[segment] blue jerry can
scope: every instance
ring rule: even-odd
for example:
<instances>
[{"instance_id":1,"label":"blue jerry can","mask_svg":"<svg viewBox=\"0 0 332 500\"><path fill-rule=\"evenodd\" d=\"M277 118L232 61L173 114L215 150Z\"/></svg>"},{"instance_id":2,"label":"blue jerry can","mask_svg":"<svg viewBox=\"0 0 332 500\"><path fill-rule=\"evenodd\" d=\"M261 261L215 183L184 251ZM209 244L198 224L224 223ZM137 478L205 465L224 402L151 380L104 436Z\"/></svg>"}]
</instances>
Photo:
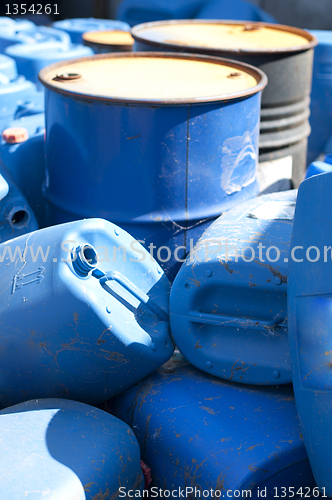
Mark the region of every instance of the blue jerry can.
<instances>
[{"instance_id":1,"label":"blue jerry can","mask_svg":"<svg viewBox=\"0 0 332 500\"><path fill-rule=\"evenodd\" d=\"M329 163L324 162L326 161L316 161L311 163L308 167L306 172L305 179L307 179L315 175L318 175L324 173L332 172L332 165Z\"/></svg>"},{"instance_id":2,"label":"blue jerry can","mask_svg":"<svg viewBox=\"0 0 332 500\"><path fill-rule=\"evenodd\" d=\"M17 77L17 70L15 61L11 58L5 55L1 54L0 55L0 72L1 74L5 74L11 80Z\"/></svg>"},{"instance_id":3,"label":"blue jerry can","mask_svg":"<svg viewBox=\"0 0 332 500\"><path fill-rule=\"evenodd\" d=\"M153 485L160 488L175 491L176 498L180 498L179 490L186 494L187 498L261 498L261 493L266 490L265 498L271 500L281 495L281 488L316 487L301 434L291 385L279 387L250 387L218 379L198 370L181 360L172 360L148 378L107 404L107 409L130 425L133 429L141 447L142 457L151 467Z\"/></svg>"},{"instance_id":4,"label":"blue jerry can","mask_svg":"<svg viewBox=\"0 0 332 500\"><path fill-rule=\"evenodd\" d=\"M3 132L3 136L0 142L0 157L7 167L19 189L26 198L32 209L41 228L46 226L46 201L42 193L42 188L45 178L45 150L44 145L45 123L45 118L44 114L37 114L29 116L25 116L19 119L8 122L8 128ZM25 130L25 134L16 140L10 134L11 128Z\"/></svg>"},{"instance_id":5,"label":"blue jerry can","mask_svg":"<svg viewBox=\"0 0 332 500\"><path fill-rule=\"evenodd\" d=\"M90 31L99 31L112 30L129 31L131 27L127 23L119 21L105 19L85 18L76 18L72 19L68 19L54 22L53 27L61 30L66 32L70 35L72 43L82 43L82 37L83 33Z\"/></svg>"},{"instance_id":6,"label":"blue jerry can","mask_svg":"<svg viewBox=\"0 0 332 500\"><path fill-rule=\"evenodd\" d=\"M289 248L297 191L292 190L258 197L227 212L210 225L187 258L174 281L170 297L171 329L175 343L183 355L195 366L216 376L237 382L252 384L262 384L277 385L291 382L291 371L287 327L287 284Z\"/></svg>"},{"instance_id":7,"label":"blue jerry can","mask_svg":"<svg viewBox=\"0 0 332 500\"><path fill-rule=\"evenodd\" d=\"M1 181L0 196L0 243L4 243L8 240L12 239L38 229L38 225L34 214L27 201L18 188L8 170L2 161L0 159L0 177Z\"/></svg>"},{"instance_id":8,"label":"blue jerry can","mask_svg":"<svg viewBox=\"0 0 332 500\"><path fill-rule=\"evenodd\" d=\"M33 82L40 90L44 90L43 85L39 82L38 75L41 70L45 67L56 62L68 59L72 59L80 57L87 57L93 55L94 53L92 49L81 44L72 44L71 42L51 41L46 41L42 43L32 44L17 44L9 46L4 53L16 61L18 73L25 76L29 80Z\"/></svg>"},{"instance_id":9,"label":"blue jerry can","mask_svg":"<svg viewBox=\"0 0 332 500\"><path fill-rule=\"evenodd\" d=\"M331 291L332 269L331 243L332 225L332 202L331 198L332 182L332 172L306 179L300 186L295 214L291 245L293 257L290 261L288 307L290 347L293 369L293 382L297 408L302 426L302 431L312 468L318 485L328 496L332 496L332 397L331 368L332 364L331 329L332 296Z\"/></svg>"},{"instance_id":10,"label":"blue jerry can","mask_svg":"<svg viewBox=\"0 0 332 500\"><path fill-rule=\"evenodd\" d=\"M140 463L140 452L138 443L131 429L123 422L103 411L85 404L63 399L46 399L28 401L0 411L0 436L1 450L0 497L4 500L21 500L26 497L32 500L43 500L47 498L54 500L89 500L118 498L119 492L134 489L142 492L144 485Z\"/></svg>"},{"instance_id":11,"label":"blue jerry can","mask_svg":"<svg viewBox=\"0 0 332 500\"><path fill-rule=\"evenodd\" d=\"M99 404L132 385L167 361L173 352L173 343L169 333L168 300L170 286L168 280L157 263L151 261L149 253L127 233L109 222L99 219L88 219L40 230L0 246L0 257L3 263L0 284L2 299L0 306L0 317L2 337L4 341L0 357L2 372L0 388L2 405L14 404L30 398L53 397L65 397L92 404Z\"/></svg>"},{"instance_id":12,"label":"blue jerry can","mask_svg":"<svg viewBox=\"0 0 332 500\"><path fill-rule=\"evenodd\" d=\"M25 44L32 45L45 42L60 42L70 44L70 37L66 32L49 27L42 26L38 26L32 23L32 26L24 25L11 25L5 28L1 29L0 36L0 52L4 53L7 47L16 44Z\"/></svg>"},{"instance_id":13,"label":"blue jerry can","mask_svg":"<svg viewBox=\"0 0 332 500\"><path fill-rule=\"evenodd\" d=\"M30 97L37 91L35 86L31 81L26 80L24 76L17 76L11 79L6 75L0 73L0 133L6 126L7 122L14 118L19 106L24 102L30 99Z\"/></svg>"}]
</instances>

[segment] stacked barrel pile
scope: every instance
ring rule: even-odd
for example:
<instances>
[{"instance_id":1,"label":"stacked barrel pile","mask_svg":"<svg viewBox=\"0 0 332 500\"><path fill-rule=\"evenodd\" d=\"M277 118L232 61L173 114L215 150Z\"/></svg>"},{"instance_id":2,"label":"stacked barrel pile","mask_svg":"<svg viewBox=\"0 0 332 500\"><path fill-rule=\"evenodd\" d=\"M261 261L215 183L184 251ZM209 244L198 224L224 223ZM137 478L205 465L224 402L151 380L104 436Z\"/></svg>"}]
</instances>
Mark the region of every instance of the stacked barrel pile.
<instances>
[{"instance_id":1,"label":"stacked barrel pile","mask_svg":"<svg viewBox=\"0 0 332 500\"><path fill-rule=\"evenodd\" d=\"M313 49L318 40L307 31L274 24L225 21L183 21L151 23L135 27L130 34L128 25L77 19L50 28L24 27L23 34L9 22L0 39L8 48L0 60L4 91L0 161L0 264L1 380L0 441L3 449L0 497L9 500L50 497L58 500L123 498L132 496L294 498L332 494L329 472L329 441L314 443L323 404L328 405L331 348L323 324L316 331L307 304L313 300L328 322L329 294L321 258L313 259L318 285L308 263L294 258L293 246L322 244L331 224L322 215L330 212L328 192L331 174L309 178L295 191L305 175ZM308 389L313 399L303 431L298 415L303 419ZM321 193L322 203L306 211L310 193ZM39 69L39 92L33 84ZM18 31L23 40L11 45Z\"/></svg>"}]
</instances>

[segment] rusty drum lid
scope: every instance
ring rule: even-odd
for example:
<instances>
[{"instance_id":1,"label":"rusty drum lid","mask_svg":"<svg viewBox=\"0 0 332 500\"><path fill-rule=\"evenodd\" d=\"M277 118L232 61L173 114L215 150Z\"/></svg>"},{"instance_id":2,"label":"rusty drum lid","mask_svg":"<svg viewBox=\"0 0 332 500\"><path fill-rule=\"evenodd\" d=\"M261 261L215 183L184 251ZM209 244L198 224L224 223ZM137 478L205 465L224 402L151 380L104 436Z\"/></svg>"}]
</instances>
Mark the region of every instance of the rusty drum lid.
<instances>
[{"instance_id":1,"label":"rusty drum lid","mask_svg":"<svg viewBox=\"0 0 332 500\"><path fill-rule=\"evenodd\" d=\"M90 57L59 62L45 68L41 71L39 76L41 81L45 86L58 92L89 99L95 99L166 104L198 103L205 102L222 101L250 96L262 90L267 85L267 77L262 71L249 65L226 59L188 54L127 52L129 53L100 54Z\"/></svg>"}]
</instances>

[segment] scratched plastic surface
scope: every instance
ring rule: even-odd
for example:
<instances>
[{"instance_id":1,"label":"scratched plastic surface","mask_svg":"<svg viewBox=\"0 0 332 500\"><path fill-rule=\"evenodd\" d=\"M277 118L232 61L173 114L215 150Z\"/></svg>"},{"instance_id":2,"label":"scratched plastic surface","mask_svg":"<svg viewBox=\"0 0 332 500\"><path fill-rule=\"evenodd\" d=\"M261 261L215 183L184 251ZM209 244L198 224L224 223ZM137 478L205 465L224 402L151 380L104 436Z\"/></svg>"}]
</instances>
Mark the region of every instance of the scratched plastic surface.
<instances>
[{"instance_id":1,"label":"scratched plastic surface","mask_svg":"<svg viewBox=\"0 0 332 500\"><path fill-rule=\"evenodd\" d=\"M250 490L254 499L258 498L257 489L267 488L266 499L271 500L275 497L274 487L311 487L315 486L304 444L300 436L300 427L291 386L271 387L261 387L247 386L218 379L196 369L185 362L172 360L152 375L108 404L107 408L132 427L141 447L142 459L151 465L153 482L157 487L169 489L191 487L193 491L187 498L194 498L195 487L200 490L218 490L216 497L219 493L226 498L226 491L231 489L230 498L235 490Z\"/></svg>"},{"instance_id":2,"label":"scratched plastic surface","mask_svg":"<svg viewBox=\"0 0 332 500\"><path fill-rule=\"evenodd\" d=\"M140 450L136 439L130 428L123 422L103 411L88 405L63 399L46 399L28 401L0 411L1 459L0 486L0 498L8 500L42 500L46 498L54 500L90 500L118 498L118 487L141 490L144 484L140 466Z\"/></svg>"},{"instance_id":3,"label":"scratched plastic surface","mask_svg":"<svg viewBox=\"0 0 332 500\"><path fill-rule=\"evenodd\" d=\"M287 327L287 282L289 249L297 190L262 196L242 204L220 217L206 230L181 268L173 284L170 302L172 336L176 344L184 356L195 366L216 376L239 383L277 385L291 382L291 369Z\"/></svg>"},{"instance_id":4,"label":"scratched plastic surface","mask_svg":"<svg viewBox=\"0 0 332 500\"><path fill-rule=\"evenodd\" d=\"M302 426L303 435L311 464L318 486L325 489L326 495L332 496L332 436L331 432L332 422L332 385L331 381L332 349L331 325L332 297L331 283L332 279L331 243L332 227L332 202L331 198L332 180L332 172L321 175L317 175L306 180L300 185L295 215L291 244L296 260L290 260L288 310L290 347L293 369L293 381L297 408Z\"/></svg>"},{"instance_id":5,"label":"scratched plastic surface","mask_svg":"<svg viewBox=\"0 0 332 500\"><path fill-rule=\"evenodd\" d=\"M15 183L9 171L0 159L0 176L1 180L0 189L0 243L6 242L6 241L17 237L38 229L38 225L34 214L26 199Z\"/></svg>"},{"instance_id":6,"label":"scratched plastic surface","mask_svg":"<svg viewBox=\"0 0 332 500\"><path fill-rule=\"evenodd\" d=\"M4 343L0 358L2 373L0 385L2 405L14 404L30 398L53 397L65 397L92 404L99 404L132 385L167 361L173 352L173 343L170 337L168 311L169 282L157 263L150 260L150 255L128 234L109 222L99 219L90 219L39 230L0 246L0 255L3 259L0 287L2 298L0 309L1 332Z\"/></svg>"}]
</instances>

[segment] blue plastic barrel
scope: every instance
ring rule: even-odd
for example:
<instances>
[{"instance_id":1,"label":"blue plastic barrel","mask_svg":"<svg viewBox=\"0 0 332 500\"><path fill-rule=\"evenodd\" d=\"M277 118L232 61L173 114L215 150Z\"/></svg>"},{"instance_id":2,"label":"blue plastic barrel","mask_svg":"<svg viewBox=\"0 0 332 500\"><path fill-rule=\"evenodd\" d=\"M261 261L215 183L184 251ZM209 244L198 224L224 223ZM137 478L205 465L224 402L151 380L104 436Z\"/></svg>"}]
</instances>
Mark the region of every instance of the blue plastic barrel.
<instances>
[{"instance_id":1,"label":"blue plastic barrel","mask_svg":"<svg viewBox=\"0 0 332 500\"><path fill-rule=\"evenodd\" d=\"M172 287L170 302L172 336L177 346L186 359L198 368L219 377L241 383L264 385L279 385L291 382L291 363L288 342L287 313L287 285L289 250L297 192L293 190L257 197L227 212L210 225L199 240L178 273Z\"/></svg>"},{"instance_id":2,"label":"blue plastic barrel","mask_svg":"<svg viewBox=\"0 0 332 500\"><path fill-rule=\"evenodd\" d=\"M47 178L45 194L50 203L50 224L94 216L106 218L123 228L143 243L159 261L172 279L189 249L210 222L224 211L256 195L259 191L256 176L260 98L260 92L266 83L266 75L250 66L218 58L170 54L119 53L97 55L92 59L83 59L54 65L41 71L40 78L45 87L46 107L46 162ZM106 78L115 84L106 86L104 82Z\"/></svg>"},{"instance_id":3,"label":"blue plastic barrel","mask_svg":"<svg viewBox=\"0 0 332 500\"><path fill-rule=\"evenodd\" d=\"M5 55L1 54L0 55L0 74L4 74L10 78L10 79L14 79L17 75L17 70L15 61L11 58Z\"/></svg>"},{"instance_id":4,"label":"blue plastic barrel","mask_svg":"<svg viewBox=\"0 0 332 500\"><path fill-rule=\"evenodd\" d=\"M331 337L332 298L331 291L332 269L331 246L332 224L332 202L331 198L332 182L332 173L314 176L304 181L300 186L295 214L291 245L293 257L290 261L289 271L288 304L289 336L293 370L293 382L297 408L302 426L302 432L315 478L320 489L328 496L332 496L332 434L331 429L332 395L331 372L332 360Z\"/></svg>"},{"instance_id":5,"label":"blue plastic barrel","mask_svg":"<svg viewBox=\"0 0 332 500\"><path fill-rule=\"evenodd\" d=\"M324 152L327 145L332 134L332 31L309 30L313 35L317 37L319 43L316 47L314 53L314 59L310 111L311 111L310 118L311 133L308 139L308 148L307 163L309 164L318 158L320 154Z\"/></svg>"},{"instance_id":6,"label":"blue plastic barrel","mask_svg":"<svg viewBox=\"0 0 332 500\"><path fill-rule=\"evenodd\" d=\"M173 360L146 379L107 405L109 410L132 427L141 447L143 460L151 465L153 483L156 489L182 491L183 498L265 498L271 500L291 487L296 491L301 487L315 488L315 484L303 441L300 434L300 427L291 386L258 388L246 386L214 378L184 362Z\"/></svg>"},{"instance_id":7,"label":"blue plastic barrel","mask_svg":"<svg viewBox=\"0 0 332 500\"><path fill-rule=\"evenodd\" d=\"M72 19L68 19L54 22L52 27L62 30L66 32L70 35L72 43L82 43L82 37L83 33L90 31L94 31L117 30L129 31L131 27L127 23L119 21L105 19L85 18L76 18Z\"/></svg>"},{"instance_id":8,"label":"blue plastic barrel","mask_svg":"<svg viewBox=\"0 0 332 500\"><path fill-rule=\"evenodd\" d=\"M83 45L57 41L46 41L46 42L35 44L18 44L9 46L5 51L8 56L15 60L17 67L18 73L25 76L29 80L36 84L40 91L44 89L38 78L39 71L49 65L59 61L81 57L85 57L93 55L94 53L90 48Z\"/></svg>"},{"instance_id":9,"label":"blue plastic barrel","mask_svg":"<svg viewBox=\"0 0 332 500\"><path fill-rule=\"evenodd\" d=\"M11 79L7 76L0 73L0 133L6 126L8 121L12 120L14 118L19 106L21 102L28 100L33 93L37 90L35 86L31 81L26 80L24 76L18 76Z\"/></svg>"},{"instance_id":10,"label":"blue plastic barrel","mask_svg":"<svg viewBox=\"0 0 332 500\"><path fill-rule=\"evenodd\" d=\"M0 176L1 180L0 199L0 243L3 243L14 238L24 235L39 228L33 212L26 199L18 188L10 173L2 161L0 159Z\"/></svg>"},{"instance_id":11,"label":"blue plastic barrel","mask_svg":"<svg viewBox=\"0 0 332 500\"><path fill-rule=\"evenodd\" d=\"M33 24L33 27L16 25L1 29L0 36L0 52L4 53L6 48L12 45L20 43L21 44L28 44L30 45L50 41L70 44L70 37L66 32L49 27L41 26L37 26Z\"/></svg>"},{"instance_id":12,"label":"blue plastic barrel","mask_svg":"<svg viewBox=\"0 0 332 500\"><path fill-rule=\"evenodd\" d=\"M42 399L25 402L0 411L1 452L0 457L1 468L0 497L4 499L19 500L26 498L33 500L41 500L48 496L54 500L91 500L113 498L119 498L120 491L136 490L136 494L142 493L144 482L141 470L139 445L132 431L125 423L103 411L88 405L64 399Z\"/></svg>"},{"instance_id":13,"label":"blue plastic barrel","mask_svg":"<svg viewBox=\"0 0 332 500\"><path fill-rule=\"evenodd\" d=\"M14 404L30 398L53 397L65 397L96 405L126 389L153 371L169 359L174 349L169 330L168 305L170 285L160 266L151 260L148 252L126 232L109 222L99 219L88 219L40 230L0 246L0 257L3 261L0 276L0 289L3 293L0 308L0 319L3 337L11 340L4 344L0 356L2 369L1 388L1 400L4 405Z\"/></svg>"},{"instance_id":14,"label":"blue plastic barrel","mask_svg":"<svg viewBox=\"0 0 332 500\"><path fill-rule=\"evenodd\" d=\"M315 175L318 175L324 173L332 172L332 165L323 161L315 161L309 165L307 170L306 173L305 179L307 179Z\"/></svg>"},{"instance_id":15,"label":"blue plastic barrel","mask_svg":"<svg viewBox=\"0 0 332 500\"><path fill-rule=\"evenodd\" d=\"M22 141L18 142L12 141L7 142L4 137L0 141L0 157L5 164L22 193L26 198L32 209L41 228L46 226L46 201L42 193L42 188L45 178L45 150L44 146L45 124L45 119L44 114L34 114L36 115L25 116L7 123L7 128L25 128L26 134Z\"/></svg>"},{"instance_id":16,"label":"blue plastic barrel","mask_svg":"<svg viewBox=\"0 0 332 500\"><path fill-rule=\"evenodd\" d=\"M197 19L216 19L239 20L257 21L262 22L276 23L275 18L256 5L243 0L207 0L203 5L201 9L195 17Z\"/></svg>"}]
</instances>

